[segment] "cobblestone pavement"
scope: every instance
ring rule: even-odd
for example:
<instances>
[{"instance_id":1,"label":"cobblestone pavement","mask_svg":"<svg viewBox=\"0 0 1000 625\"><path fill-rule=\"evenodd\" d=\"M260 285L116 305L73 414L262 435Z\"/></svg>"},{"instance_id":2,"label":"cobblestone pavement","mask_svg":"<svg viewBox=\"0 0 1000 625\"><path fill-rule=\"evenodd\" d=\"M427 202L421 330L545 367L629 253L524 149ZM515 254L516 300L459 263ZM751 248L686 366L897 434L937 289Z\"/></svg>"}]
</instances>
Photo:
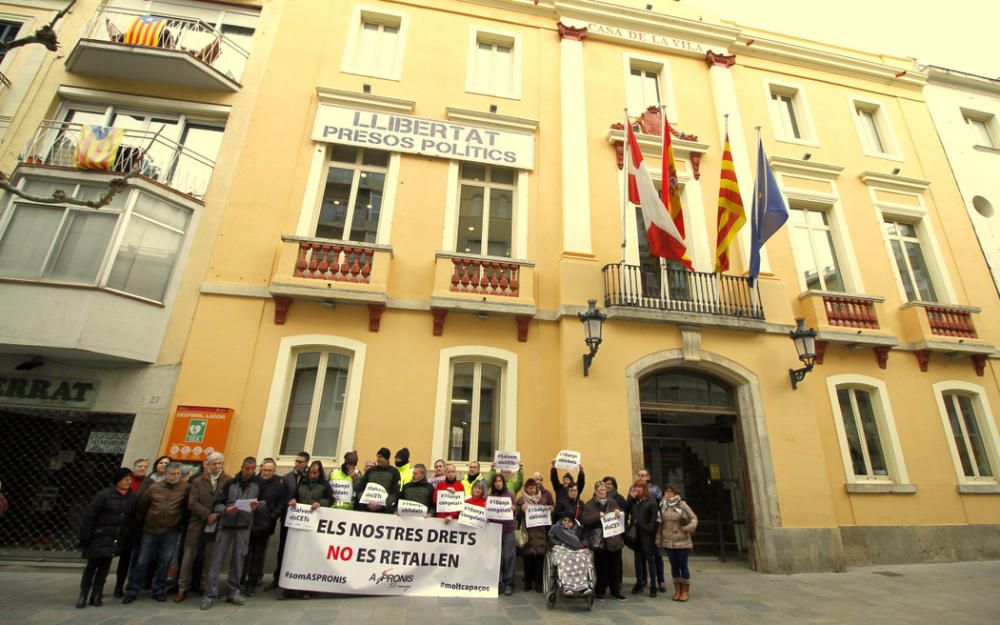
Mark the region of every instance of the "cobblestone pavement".
<instances>
[{"instance_id":1,"label":"cobblestone pavement","mask_svg":"<svg viewBox=\"0 0 1000 625\"><path fill-rule=\"evenodd\" d=\"M749 571L738 564L723 564L709 560L692 560L692 598L686 605L671 601L669 597L628 596L628 602L598 601L590 612L582 601L560 601L554 609L547 609L542 594L520 593L495 599L447 599L404 597L315 597L310 600L277 600L274 591L259 593L240 608L219 601L210 611L200 611L197 597L179 605L154 602L147 593L128 606L108 596L103 608L74 609L81 568L0 563L0 625L204 625L226 623L284 625L364 625L370 623L384 625L547 625L551 624L640 625L1000 625L1000 561L878 566L852 569L845 573L766 575Z\"/></svg>"}]
</instances>

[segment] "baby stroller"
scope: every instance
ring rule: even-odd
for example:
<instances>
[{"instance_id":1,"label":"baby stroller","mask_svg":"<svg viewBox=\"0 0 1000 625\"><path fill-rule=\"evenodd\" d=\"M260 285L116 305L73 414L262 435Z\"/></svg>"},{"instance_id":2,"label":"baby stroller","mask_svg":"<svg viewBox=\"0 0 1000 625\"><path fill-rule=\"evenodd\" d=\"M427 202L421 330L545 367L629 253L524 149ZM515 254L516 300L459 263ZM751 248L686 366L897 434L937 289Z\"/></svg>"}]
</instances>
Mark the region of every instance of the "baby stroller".
<instances>
[{"instance_id":1,"label":"baby stroller","mask_svg":"<svg viewBox=\"0 0 1000 625\"><path fill-rule=\"evenodd\" d=\"M548 609L555 607L558 596L567 599L582 599L586 601L588 609L592 610L595 601L594 592L595 573L592 552L588 549L571 550L560 545L550 547L545 556L543 586Z\"/></svg>"}]
</instances>

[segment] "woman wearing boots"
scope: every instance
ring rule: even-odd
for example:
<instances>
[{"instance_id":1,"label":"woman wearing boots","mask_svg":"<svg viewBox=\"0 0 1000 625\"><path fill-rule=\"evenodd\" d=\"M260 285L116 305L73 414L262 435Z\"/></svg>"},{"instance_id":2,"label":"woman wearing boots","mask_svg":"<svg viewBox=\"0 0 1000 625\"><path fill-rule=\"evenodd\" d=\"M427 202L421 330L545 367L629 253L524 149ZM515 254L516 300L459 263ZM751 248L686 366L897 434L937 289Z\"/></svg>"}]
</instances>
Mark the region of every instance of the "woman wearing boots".
<instances>
[{"instance_id":1,"label":"woman wearing boots","mask_svg":"<svg viewBox=\"0 0 1000 625\"><path fill-rule=\"evenodd\" d=\"M674 586L673 601L687 601L689 597L690 581L690 574L688 566L688 555L693 546L692 535L697 527L698 520L693 511L680 496L676 486L669 484L664 487L663 500L661 506L662 525L657 540L658 546L664 548L670 563Z\"/></svg>"},{"instance_id":2,"label":"woman wearing boots","mask_svg":"<svg viewBox=\"0 0 1000 625\"><path fill-rule=\"evenodd\" d=\"M119 468L113 475L112 486L99 492L94 498L87 510L80 531L80 543L83 548L83 556L88 560L81 581L80 595L76 604L76 608L84 608L88 601L94 606L101 606L104 584L109 571L112 559L119 554L122 541L128 532L136 502L136 495L130 490L132 471L126 468Z\"/></svg>"}]
</instances>

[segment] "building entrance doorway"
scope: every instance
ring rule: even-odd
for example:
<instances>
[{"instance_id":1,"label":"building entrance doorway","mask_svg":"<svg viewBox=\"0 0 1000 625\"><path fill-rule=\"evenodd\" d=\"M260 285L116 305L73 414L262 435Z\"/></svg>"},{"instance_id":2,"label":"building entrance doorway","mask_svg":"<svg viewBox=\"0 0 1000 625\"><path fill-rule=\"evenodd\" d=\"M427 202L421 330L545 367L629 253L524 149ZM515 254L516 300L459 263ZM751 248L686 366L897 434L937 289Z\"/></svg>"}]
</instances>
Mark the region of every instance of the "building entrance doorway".
<instances>
[{"instance_id":1,"label":"building entrance doorway","mask_svg":"<svg viewBox=\"0 0 1000 625\"><path fill-rule=\"evenodd\" d=\"M659 485L670 483L678 487L700 520L694 538L697 553L714 555L724 561L729 558L747 558L752 554L753 534L750 489L739 422L739 413L733 388L720 380L702 373L683 369L667 369L645 376L639 380L643 451L643 458L654 482Z\"/></svg>"}]
</instances>

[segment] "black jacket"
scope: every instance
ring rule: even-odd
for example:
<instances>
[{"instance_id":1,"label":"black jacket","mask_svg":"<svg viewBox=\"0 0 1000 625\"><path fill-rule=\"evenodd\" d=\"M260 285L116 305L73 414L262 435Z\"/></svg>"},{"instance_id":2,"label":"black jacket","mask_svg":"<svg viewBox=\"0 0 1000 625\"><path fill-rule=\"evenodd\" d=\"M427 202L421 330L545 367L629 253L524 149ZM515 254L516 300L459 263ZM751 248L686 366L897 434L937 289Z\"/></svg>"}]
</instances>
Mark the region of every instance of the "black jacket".
<instances>
[{"instance_id":1,"label":"black jacket","mask_svg":"<svg viewBox=\"0 0 1000 625\"><path fill-rule=\"evenodd\" d=\"M80 543L83 548L83 558L111 558L119 554L122 541L128 533L130 526L134 521L134 511L137 499L135 494L129 490L122 496L113 485L99 492L91 502L85 514L80 530Z\"/></svg>"},{"instance_id":2,"label":"black jacket","mask_svg":"<svg viewBox=\"0 0 1000 625\"><path fill-rule=\"evenodd\" d=\"M435 515L435 488L425 478L419 481L413 480L402 487L400 493L399 500L405 500L417 502L426 506L430 515Z\"/></svg>"},{"instance_id":3,"label":"black jacket","mask_svg":"<svg viewBox=\"0 0 1000 625\"><path fill-rule=\"evenodd\" d=\"M282 478L275 476L268 480L263 479L258 476L254 478L259 488L258 498L261 503L254 513L252 528L252 534L273 534L277 521L284 516L287 503L285 495L285 485Z\"/></svg>"},{"instance_id":4,"label":"black jacket","mask_svg":"<svg viewBox=\"0 0 1000 625\"><path fill-rule=\"evenodd\" d=\"M359 481L356 490L356 500L361 498L369 482L376 483L384 487L388 494L386 507L380 512L393 512L400 490L400 474L397 468L388 465L384 466L376 465L368 470ZM366 504L356 503L356 510L369 511Z\"/></svg>"},{"instance_id":5,"label":"black jacket","mask_svg":"<svg viewBox=\"0 0 1000 625\"><path fill-rule=\"evenodd\" d=\"M657 515L658 511L658 506L654 497L650 495L647 499L640 501L630 496L626 502L625 511L628 516L628 525L635 524L637 528L637 536L641 550L645 555L656 551L655 540L658 529Z\"/></svg>"}]
</instances>

